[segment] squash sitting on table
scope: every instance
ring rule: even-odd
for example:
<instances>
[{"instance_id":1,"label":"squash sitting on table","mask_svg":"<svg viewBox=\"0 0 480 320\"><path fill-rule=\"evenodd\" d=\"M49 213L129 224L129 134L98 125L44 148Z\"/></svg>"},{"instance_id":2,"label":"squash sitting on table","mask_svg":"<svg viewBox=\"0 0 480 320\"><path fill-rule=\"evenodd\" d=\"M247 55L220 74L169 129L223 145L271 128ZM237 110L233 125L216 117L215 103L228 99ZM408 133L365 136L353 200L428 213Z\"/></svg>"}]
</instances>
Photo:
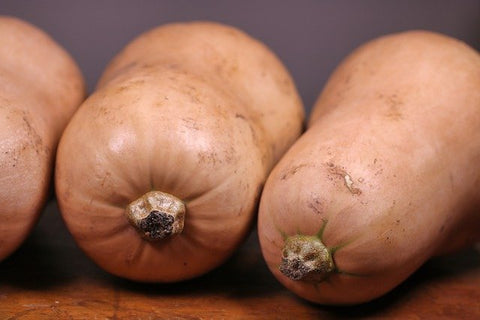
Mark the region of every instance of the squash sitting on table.
<instances>
[{"instance_id":1,"label":"squash sitting on table","mask_svg":"<svg viewBox=\"0 0 480 320\"><path fill-rule=\"evenodd\" d=\"M59 147L56 170L56 191L61 211L68 228L83 251L101 267L113 274L138 281L170 282L193 278L213 269L227 259L242 242L253 225L260 192L270 170L279 158L301 133L304 113L300 98L288 73L280 62L264 45L232 27L206 22L172 24L156 28L138 37L116 56L101 77L97 89L83 104L66 129Z\"/></svg>"},{"instance_id":2,"label":"squash sitting on table","mask_svg":"<svg viewBox=\"0 0 480 320\"><path fill-rule=\"evenodd\" d=\"M269 267L281 283L300 296L314 302L326 304L350 304L364 302L380 296L398 285L431 257L470 245L480 238L480 55L461 41L430 32L412 31L383 37L365 44L351 54L334 72L316 103L306 132L290 149L269 176L261 199L258 232L263 253Z\"/></svg>"}]
</instances>

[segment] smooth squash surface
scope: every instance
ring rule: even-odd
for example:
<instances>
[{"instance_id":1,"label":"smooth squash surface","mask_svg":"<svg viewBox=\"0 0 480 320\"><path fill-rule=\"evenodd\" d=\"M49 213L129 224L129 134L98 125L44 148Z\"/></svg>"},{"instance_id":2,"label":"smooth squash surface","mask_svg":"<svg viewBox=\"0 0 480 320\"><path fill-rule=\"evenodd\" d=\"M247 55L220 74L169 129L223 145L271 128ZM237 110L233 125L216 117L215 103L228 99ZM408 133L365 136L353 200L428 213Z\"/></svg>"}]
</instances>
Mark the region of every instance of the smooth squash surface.
<instances>
[{"instance_id":1,"label":"smooth squash surface","mask_svg":"<svg viewBox=\"0 0 480 320\"><path fill-rule=\"evenodd\" d=\"M172 24L156 28L136 38L112 60L101 78L97 89L80 108L67 128L59 146L56 171L56 192L64 219L80 247L101 267L118 276L141 281L170 282L192 278L213 269L231 255L244 238L252 225L261 189L272 166L300 134L304 115L302 105L290 76L280 62L264 45L232 27L206 22Z\"/></svg>"},{"instance_id":2,"label":"smooth squash surface","mask_svg":"<svg viewBox=\"0 0 480 320\"><path fill-rule=\"evenodd\" d=\"M35 224L46 200L49 190L55 152L61 133L72 115L81 102L86 92L82 76L74 61L53 39L37 27L13 17L0 16L0 208L0 261L8 256L21 244Z\"/></svg>"},{"instance_id":3,"label":"smooth squash surface","mask_svg":"<svg viewBox=\"0 0 480 320\"><path fill-rule=\"evenodd\" d=\"M395 287L431 257L456 250L479 239L480 229L480 55L465 44L449 37L428 32L412 31L382 37L367 43L356 50L336 69L317 101L306 132L290 149L271 173L261 198L258 232L264 256L271 270L281 283L303 298L323 304L348 304L364 302L380 296Z\"/></svg>"}]
</instances>

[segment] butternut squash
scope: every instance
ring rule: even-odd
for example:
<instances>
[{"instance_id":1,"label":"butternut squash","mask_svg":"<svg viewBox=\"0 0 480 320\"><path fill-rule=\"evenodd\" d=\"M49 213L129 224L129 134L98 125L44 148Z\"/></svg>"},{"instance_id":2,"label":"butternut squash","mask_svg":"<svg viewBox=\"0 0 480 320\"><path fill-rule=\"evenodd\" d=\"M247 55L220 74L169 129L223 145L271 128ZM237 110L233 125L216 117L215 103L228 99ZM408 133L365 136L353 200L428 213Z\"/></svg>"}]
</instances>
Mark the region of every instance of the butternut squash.
<instances>
[{"instance_id":1,"label":"butternut squash","mask_svg":"<svg viewBox=\"0 0 480 320\"><path fill-rule=\"evenodd\" d=\"M66 129L59 147L56 170L56 192L62 214L69 229L84 252L105 270L118 276L140 281L171 282L193 278L211 270L228 258L241 243L252 226L261 189L272 166L301 133L304 114L302 104L290 76L276 56L262 44L235 28L208 22L166 24L142 34L125 47L111 62L100 79L97 89L83 104Z\"/></svg>"},{"instance_id":2,"label":"butternut squash","mask_svg":"<svg viewBox=\"0 0 480 320\"><path fill-rule=\"evenodd\" d=\"M17 249L30 232L38 218L49 193L55 152L58 141L65 126L85 95L85 88L83 78L76 64L63 48L42 30L22 20L12 17L0 16L0 199L0 262Z\"/></svg>"},{"instance_id":3,"label":"butternut squash","mask_svg":"<svg viewBox=\"0 0 480 320\"><path fill-rule=\"evenodd\" d=\"M315 104L306 133L294 144L271 173L262 195L259 214L258 231L263 254L269 267L278 280L293 292L306 299L320 304L356 304L374 299L393 289L431 257L453 251L471 244L480 238L480 59L478 52L459 41L443 35L425 31L411 31L381 37L363 45L346 58L334 72Z\"/></svg>"}]
</instances>

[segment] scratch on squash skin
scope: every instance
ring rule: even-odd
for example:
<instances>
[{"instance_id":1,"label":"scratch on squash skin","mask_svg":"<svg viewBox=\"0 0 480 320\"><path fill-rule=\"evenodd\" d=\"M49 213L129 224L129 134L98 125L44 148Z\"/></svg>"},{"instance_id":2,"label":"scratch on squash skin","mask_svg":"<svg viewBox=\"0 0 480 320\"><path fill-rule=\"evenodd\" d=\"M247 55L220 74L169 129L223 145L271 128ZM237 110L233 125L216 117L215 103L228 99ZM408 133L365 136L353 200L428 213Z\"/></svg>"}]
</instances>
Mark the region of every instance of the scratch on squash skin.
<instances>
[{"instance_id":1,"label":"scratch on squash skin","mask_svg":"<svg viewBox=\"0 0 480 320\"><path fill-rule=\"evenodd\" d=\"M362 192L359 188L354 186L354 179L352 179L351 175L348 173L342 168L341 168L330 162L328 164L327 162L328 170L331 174L332 174L340 176L344 179L344 183L347 188L349 192L355 195L359 195L363 193Z\"/></svg>"},{"instance_id":2,"label":"scratch on squash skin","mask_svg":"<svg viewBox=\"0 0 480 320\"><path fill-rule=\"evenodd\" d=\"M312 165L306 164L300 164L290 168L283 173L280 179L283 180L287 180L292 176L296 174L299 170L305 167L309 167Z\"/></svg>"}]
</instances>

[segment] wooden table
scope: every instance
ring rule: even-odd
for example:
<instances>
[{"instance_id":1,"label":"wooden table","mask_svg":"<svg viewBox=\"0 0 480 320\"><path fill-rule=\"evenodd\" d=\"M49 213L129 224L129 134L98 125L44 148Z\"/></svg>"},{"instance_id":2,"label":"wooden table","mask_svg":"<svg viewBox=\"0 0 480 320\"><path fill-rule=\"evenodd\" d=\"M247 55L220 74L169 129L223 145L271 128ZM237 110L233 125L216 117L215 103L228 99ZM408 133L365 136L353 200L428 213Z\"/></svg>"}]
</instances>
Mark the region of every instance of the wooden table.
<instances>
[{"instance_id":1,"label":"wooden table","mask_svg":"<svg viewBox=\"0 0 480 320\"><path fill-rule=\"evenodd\" d=\"M351 307L329 307L313 305L298 298L281 286L269 272L262 258L254 231L243 247L226 263L216 270L198 279L176 284L138 284L111 276L100 269L77 248L61 220L55 201L50 201L39 224L25 244L14 254L0 264L0 319L192 319L312 319L367 318L430 319L446 318L459 319L480 319L480 250L469 249L457 254L432 260L396 289L380 299L363 305Z\"/></svg>"}]
</instances>

